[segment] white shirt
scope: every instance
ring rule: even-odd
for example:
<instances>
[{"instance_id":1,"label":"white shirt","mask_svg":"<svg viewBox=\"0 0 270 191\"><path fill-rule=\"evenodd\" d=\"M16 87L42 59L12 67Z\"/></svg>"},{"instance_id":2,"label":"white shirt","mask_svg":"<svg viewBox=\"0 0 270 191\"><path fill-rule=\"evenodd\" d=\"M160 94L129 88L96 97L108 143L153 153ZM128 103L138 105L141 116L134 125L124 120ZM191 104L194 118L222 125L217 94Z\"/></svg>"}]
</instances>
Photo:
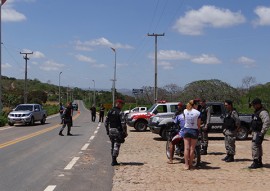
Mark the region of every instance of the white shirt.
<instances>
[{"instance_id":1,"label":"white shirt","mask_svg":"<svg viewBox=\"0 0 270 191\"><path fill-rule=\"evenodd\" d=\"M185 123L184 127L187 128L198 129L198 125L197 122L200 115L200 112L198 110L194 109L189 110L185 109L184 112L185 119Z\"/></svg>"}]
</instances>

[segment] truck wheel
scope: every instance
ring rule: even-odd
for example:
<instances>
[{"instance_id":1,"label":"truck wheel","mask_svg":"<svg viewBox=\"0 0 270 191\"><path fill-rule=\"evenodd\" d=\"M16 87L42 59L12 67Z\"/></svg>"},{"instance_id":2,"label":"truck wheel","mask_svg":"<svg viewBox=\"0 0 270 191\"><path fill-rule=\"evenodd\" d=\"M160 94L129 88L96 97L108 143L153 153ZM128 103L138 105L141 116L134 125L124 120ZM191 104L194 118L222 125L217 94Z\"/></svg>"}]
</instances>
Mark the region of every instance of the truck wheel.
<instances>
[{"instance_id":1,"label":"truck wheel","mask_svg":"<svg viewBox=\"0 0 270 191\"><path fill-rule=\"evenodd\" d=\"M243 140L247 139L248 135L248 129L246 127L242 126L241 125L237 132L237 139L239 140Z\"/></svg>"},{"instance_id":2,"label":"truck wheel","mask_svg":"<svg viewBox=\"0 0 270 191\"><path fill-rule=\"evenodd\" d=\"M14 124L10 122L9 123L8 122L9 126L14 126Z\"/></svg>"},{"instance_id":3,"label":"truck wheel","mask_svg":"<svg viewBox=\"0 0 270 191\"><path fill-rule=\"evenodd\" d=\"M44 115L41 121L40 120L41 124L45 124L46 120L46 117Z\"/></svg>"},{"instance_id":4,"label":"truck wheel","mask_svg":"<svg viewBox=\"0 0 270 191\"><path fill-rule=\"evenodd\" d=\"M147 127L147 123L144 121L138 121L135 125L135 129L140 132L146 131Z\"/></svg>"},{"instance_id":5,"label":"truck wheel","mask_svg":"<svg viewBox=\"0 0 270 191\"><path fill-rule=\"evenodd\" d=\"M168 140L170 138L169 131L165 128L163 128L161 134L162 139L164 140Z\"/></svg>"},{"instance_id":6,"label":"truck wheel","mask_svg":"<svg viewBox=\"0 0 270 191\"><path fill-rule=\"evenodd\" d=\"M29 123L30 126L34 125L34 117L31 117L31 119Z\"/></svg>"}]
</instances>

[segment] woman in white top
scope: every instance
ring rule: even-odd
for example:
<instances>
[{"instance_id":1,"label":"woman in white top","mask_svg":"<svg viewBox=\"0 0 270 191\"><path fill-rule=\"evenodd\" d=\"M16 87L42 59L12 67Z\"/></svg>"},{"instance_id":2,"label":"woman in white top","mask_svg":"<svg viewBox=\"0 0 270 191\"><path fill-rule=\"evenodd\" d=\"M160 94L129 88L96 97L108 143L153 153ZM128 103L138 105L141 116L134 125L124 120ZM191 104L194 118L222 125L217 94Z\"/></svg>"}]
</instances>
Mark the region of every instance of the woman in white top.
<instances>
[{"instance_id":1,"label":"woman in white top","mask_svg":"<svg viewBox=\"0 0 270 191\"><path fill-rule=\"evenodd\" d=\"M184 169L188 170L189 169L193 167L192 164L193 163L195 147L197 142L201 120L200 117L200 112L197 110L199 102L196 100L191 100L187 103L185 111L184 112L185 119L185 123L183 131L184 141L184 145L185 149L184 150L184 154L185 164Z\"/></svg>"}]
</instances>

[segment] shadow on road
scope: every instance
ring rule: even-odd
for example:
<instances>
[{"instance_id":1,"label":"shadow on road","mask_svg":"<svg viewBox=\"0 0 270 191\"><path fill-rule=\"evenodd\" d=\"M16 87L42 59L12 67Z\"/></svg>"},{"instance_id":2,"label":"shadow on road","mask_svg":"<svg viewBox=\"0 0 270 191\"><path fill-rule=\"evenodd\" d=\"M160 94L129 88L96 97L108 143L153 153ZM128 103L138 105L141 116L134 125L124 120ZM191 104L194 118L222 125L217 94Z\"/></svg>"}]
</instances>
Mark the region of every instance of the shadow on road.
<instances>
[{"instance_id":1,"label":"shadow on road","mask_svg":"<svg viewBox=\"0 0 270 191\"><path fill-rule=\"evenodd\" d=\"M136 162L120 162L120 167L121 165L126 166L140 166L144 165L144 163Z\"/></svg>"}]
</instances>

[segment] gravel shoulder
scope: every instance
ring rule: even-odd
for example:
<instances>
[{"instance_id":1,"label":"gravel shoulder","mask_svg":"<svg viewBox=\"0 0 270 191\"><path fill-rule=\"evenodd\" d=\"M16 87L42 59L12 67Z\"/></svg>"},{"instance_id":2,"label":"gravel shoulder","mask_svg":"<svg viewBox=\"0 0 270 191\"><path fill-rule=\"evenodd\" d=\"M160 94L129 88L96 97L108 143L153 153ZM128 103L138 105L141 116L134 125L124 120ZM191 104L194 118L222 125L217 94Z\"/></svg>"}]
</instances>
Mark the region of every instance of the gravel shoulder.
<instances>
[{"instance_id":1,"label":"gravel shoulder","mask_svg":"<svg viewBox=\"0 0 270 191\"><path fill-rule=\"evenodd\" d=\"M185 165L178 160L174 160L174 164L167 164L168 159L165 154L165 146L166 142L161 139L159 135L151 133L150 131L144 132L136 132L129 126L129 133L125 143L121 145L120 153L118 160L122 165L115 167L115 172L113 180L113 191L136 191L145 190L149 191L182 190L199 190L203 191L230 190L239 190L252 191L269 190L270 186L270 136L266 137L263 143L264 154L263 158L264 168L251 170L247 168L252 162L251 153L251 140L239 141L236 142L236 149L235 162L227 163L221 160L225 155L224 140L222 134L209 134L210 140L208 150L208 155L202 156L202 162L199 168L192 170L184 170L183 167Z\"/></svg>"}]
</instances>

